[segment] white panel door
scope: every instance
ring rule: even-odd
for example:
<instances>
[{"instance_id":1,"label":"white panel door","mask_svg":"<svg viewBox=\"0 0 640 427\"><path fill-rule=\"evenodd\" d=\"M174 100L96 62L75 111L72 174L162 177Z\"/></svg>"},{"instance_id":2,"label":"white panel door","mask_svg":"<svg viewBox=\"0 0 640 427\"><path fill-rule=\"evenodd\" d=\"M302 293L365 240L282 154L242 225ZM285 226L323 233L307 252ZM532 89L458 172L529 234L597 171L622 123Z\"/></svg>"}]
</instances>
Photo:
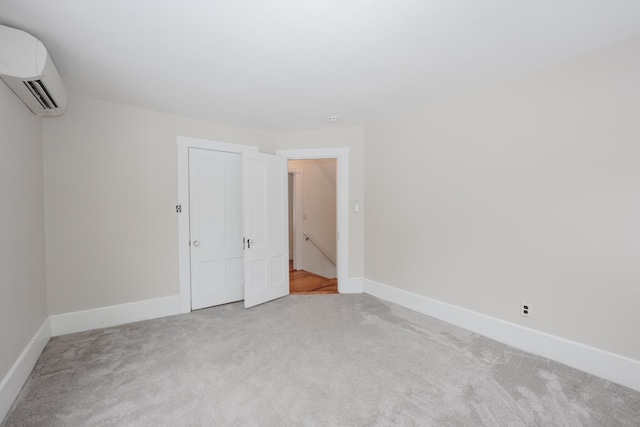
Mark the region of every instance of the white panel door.
<instances>
[{"instance_id":1,"label":"white panel door","mask_svg":"<svg viewBox=\"0 0 640 427\"><path fill-rule=\"evenodd\" d=\"M244 296L242 226L242 155L238 153L230 153L190 148L189 153L190 241L191 261L191 309L197 309L242 300Z\"/></svg>"},{"instance_id":2,"label":"white panel door","mask_svg":"<svg viewBox=\"0 0 640 427\"><path fill-rule=\"evenodd\" d=\"M288 241L288 174L286 158L257 152L243 152L244 235L247 240L244 259L244 306L248 308L289 294Z\"/></svg>"}]
</instances>

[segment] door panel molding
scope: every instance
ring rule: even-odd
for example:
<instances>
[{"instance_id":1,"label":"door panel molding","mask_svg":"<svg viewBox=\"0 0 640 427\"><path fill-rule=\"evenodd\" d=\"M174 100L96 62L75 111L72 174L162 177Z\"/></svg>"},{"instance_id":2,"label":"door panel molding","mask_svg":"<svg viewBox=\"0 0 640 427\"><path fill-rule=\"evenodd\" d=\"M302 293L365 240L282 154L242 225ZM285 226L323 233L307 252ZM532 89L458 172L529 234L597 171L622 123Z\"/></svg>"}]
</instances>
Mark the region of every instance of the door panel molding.
<instances>
[{"instance_id":1,"label":"door panel molding","mask_svg":"<svg viewBox=\"0 0 640 427\"><path fill-rule=\"evenodd\" d=\"M191 267L191 306L192 310L243 300L242 260L243 256L242 233L242 201L241 197L242 169L242 154L195 148L189 148L190 193L189 208L190 213Z\"/></svg>"},{"instance_id":2,"label":"door panel molding","mask_svg":"<svg viewBox=\"0 0 640 427\"><path fill-rule=\"evenodd\" d=\"M288 199L287 195L288 185L287 158L264 153L244 152L242 158L243 180L242 184L244 220L244 235L248 239L244 254L244 307L248 308L289 294L289 278Z\"/></svg>"}]
</instances>

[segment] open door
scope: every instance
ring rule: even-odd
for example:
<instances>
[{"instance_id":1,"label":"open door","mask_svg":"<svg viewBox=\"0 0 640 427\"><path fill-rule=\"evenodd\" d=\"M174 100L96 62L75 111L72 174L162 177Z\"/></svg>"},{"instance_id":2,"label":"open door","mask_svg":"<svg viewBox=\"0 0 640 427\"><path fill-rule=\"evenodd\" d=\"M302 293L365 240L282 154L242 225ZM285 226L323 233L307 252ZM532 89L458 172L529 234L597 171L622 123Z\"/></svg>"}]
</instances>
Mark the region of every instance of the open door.
<instances>
[{"instance_id":1,"label":"open door","mask_svg":"<svg viewBox=\"0 0 640 427\"><path fill-rule=\"evenodd\" d=\"M244 304L247 308L285 296L289 294L288 241L288 177L287 158L263 153L244 151L243 158L244 234L245 238L244 265Z\"/></svg>"}]
</instances>

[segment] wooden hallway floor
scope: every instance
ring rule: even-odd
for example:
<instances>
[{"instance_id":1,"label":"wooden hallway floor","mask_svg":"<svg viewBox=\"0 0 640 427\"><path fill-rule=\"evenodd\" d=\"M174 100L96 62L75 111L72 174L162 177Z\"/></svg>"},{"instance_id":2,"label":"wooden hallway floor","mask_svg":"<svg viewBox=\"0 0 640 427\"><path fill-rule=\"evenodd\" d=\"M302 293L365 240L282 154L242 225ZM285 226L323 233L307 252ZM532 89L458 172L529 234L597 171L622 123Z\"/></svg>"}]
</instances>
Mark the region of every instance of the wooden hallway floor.
<instances>
[{"instance_id":1,"label":"wooden hallway floor","mask_svg":"<svg viewBox=\"0 0 640 427\"><path fill-rule=\"evenodd\" d=\"M335 278L331 279L321 276L302 270L294 270L291 260L289 272L290 276L290 294L337 294L337 279Z\"/></svg>"}]
</instances>

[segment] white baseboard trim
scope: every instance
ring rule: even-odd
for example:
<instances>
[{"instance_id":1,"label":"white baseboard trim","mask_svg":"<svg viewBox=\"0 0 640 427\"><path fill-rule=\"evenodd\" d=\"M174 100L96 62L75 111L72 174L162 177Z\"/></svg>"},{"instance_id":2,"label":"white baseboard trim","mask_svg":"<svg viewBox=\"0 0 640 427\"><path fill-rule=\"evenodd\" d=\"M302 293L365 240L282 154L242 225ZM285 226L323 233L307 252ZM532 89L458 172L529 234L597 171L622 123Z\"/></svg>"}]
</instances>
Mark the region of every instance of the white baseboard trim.
<instances>
[{"instance_id":1,"label":"white baseboard trim","mask_svg":"<svg viewBox=\"0 0 640 427\"><path fill-rule=\"evenodd\" d=\"M472 311L364 278L363 283L363 292L421 313L447 322L519 349L548 358L588 373L640 391L640 361L592 347Z\"/></svg>"},{"instance_id":2,"label":"white baseboard trim","mask_svg":"<svg viewBox=\"0 0 640 427\"><path fill-rule=\"evenodd\" d=\"M56 336L119 325L146 320L180 314L180 295L166 297L129 303L49 316L51 321L51 336Z\"/></svg>"},{"instance_id":3,"label":"white baseboard trim","mask_svg":"<svg viewBox=\"0 0 640 427\"><path fill-rule=\"evenodd\" d=\"M339 293L363 293L363 278L349 277L345 284L338 280L338 289Z\"/></svg>"},{"instance_id":4,"label":"white baseboard trim","mask_svg":"<svg viewBox=\"0 0 640 427\"><path fill-rule=\"evenodd\" d=\"M27 345L9 371L0 384L0 424L6 416L12 405L28 378L37 361L45 347L51 337L51 323L48 317Z\"/></svg>"}]
</instances>

